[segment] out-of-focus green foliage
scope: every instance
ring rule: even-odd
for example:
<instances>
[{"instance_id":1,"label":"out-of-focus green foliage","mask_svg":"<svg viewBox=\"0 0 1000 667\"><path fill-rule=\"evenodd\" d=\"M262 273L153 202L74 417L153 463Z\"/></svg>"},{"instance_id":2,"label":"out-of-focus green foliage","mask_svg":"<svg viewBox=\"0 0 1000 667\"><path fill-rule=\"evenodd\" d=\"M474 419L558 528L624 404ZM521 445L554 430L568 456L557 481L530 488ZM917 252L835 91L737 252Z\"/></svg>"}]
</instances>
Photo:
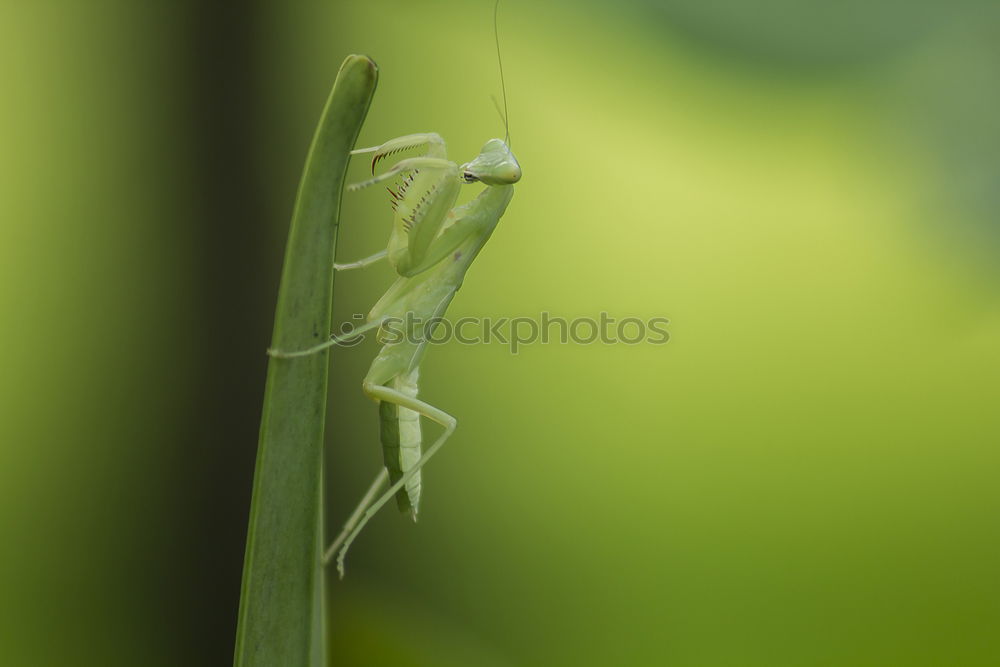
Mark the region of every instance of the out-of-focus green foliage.
<instances>
[{"instance_id":1,"label":"out-of-focus green foliage","mask_svg":"<svg viewBox=\"0 0 1000 667\"><path fill-rule=\"evenodd\" d=\"M424 506L418 526L389 511L378 516L353 547L348 578L335 586L329 621L341 664L682 665L992 665L999 651L997 492L998 252L997 13L987 3L688 3L615 5L503 2L499 11L512 144L525 173L502 224L472 270L449 315L670 317L667 346L532 345L514 357L502 344L434 346L422 371L422 394L461 420L454 438L425 471ZM191 222L191 211L233 175L189 182L214 139L187 140L198 99L188 79L227 56L226 43L186 61L193 23L132 4L11 6L0 21L5 86L2 198L4 349L8 350L0 444L0 512L15 548L2 549L4 664L155 664L192 664L203 653L171 640L174 633L231 648L243 534L229 536L237 547L207 570L204 541L244 522L254 437L231 443L210 417L228 393L261 384L282 238L316 114L345 53L367 52L380 64L381 84L359 144L417 131L438 131L461 162L503 129L489 96L499 92L489 3L260 3L249 29L256 59L214 85L252 95L245 156L255 167L243 191L274 232L244 231L244 212ZM377 412L358 387L376 348L368 344L336 352L334 470L327 520L340 524L378 467ZM383 247L390 218L385 196L372 188L345 201L339 258L354 259ZM367 310L392 279L383 266L339 277L335 322ZM203 325L222 301L193 304L229 277L255 285L235 306L247 326ZM192 581L217 603L212 620L167 593ZM231 242L204 258L201 230L224 224ZM227 501L234 519L188 531L189 522ZM240 403L239 423L258 423L259 393ZM359 160L347 179L361 178L368 166Z\"/></svg>"}]
</instances>

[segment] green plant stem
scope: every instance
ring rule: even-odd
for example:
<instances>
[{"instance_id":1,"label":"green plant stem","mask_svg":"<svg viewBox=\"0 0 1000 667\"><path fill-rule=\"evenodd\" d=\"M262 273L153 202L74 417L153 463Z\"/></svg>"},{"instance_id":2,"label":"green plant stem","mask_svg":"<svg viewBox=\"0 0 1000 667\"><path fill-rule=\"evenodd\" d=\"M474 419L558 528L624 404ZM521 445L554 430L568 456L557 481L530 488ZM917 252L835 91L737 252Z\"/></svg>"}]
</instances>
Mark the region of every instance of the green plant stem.
<instances>
[{"instance_id":1,"label":"green plant stem","mask_svg":"<svg viewBox=\"0 0 1000 667\"><path fill-rule=\"evenodd\" d=\"M234 661L236 667L324 667L326 663L323 549L323 447L330 352L326 350L311 356L269 360L250 512ZM328 338L331 328L334 262L341 196L348 159L370 104L377 82L377 66L366 56L351 55L344 60L316 131L302 175L289 233L276 310L272 348L288 351L306 349Z\"/></svg>"}]
</instances>

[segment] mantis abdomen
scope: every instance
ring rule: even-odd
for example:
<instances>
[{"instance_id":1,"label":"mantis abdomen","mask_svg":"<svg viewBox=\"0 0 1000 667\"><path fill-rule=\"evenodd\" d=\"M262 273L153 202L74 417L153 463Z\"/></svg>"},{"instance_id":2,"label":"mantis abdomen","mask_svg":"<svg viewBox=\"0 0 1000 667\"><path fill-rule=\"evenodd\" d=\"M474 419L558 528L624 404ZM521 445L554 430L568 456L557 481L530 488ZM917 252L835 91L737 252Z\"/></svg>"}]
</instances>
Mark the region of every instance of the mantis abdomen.
<instances>
[{"instance_id":1,"label":"mantis abdomen","mask_svg":"<svg viewBox=\"0 0 1000 667\"><path fill-rule=\"evenodd\" d=\"M384 464L389 474L390 482L395 483L420 460L422 439L419 413L405 407L383 400L379 403L380 419L380 435L383 451ZM401 512L410 512L415 519L419 506L421 483L420 473L417 469L396 494L397 504ZM419 368L414 368L411 372L398 375L385 385L413 398L417 397Z\"/></svg>"}]
</instances>

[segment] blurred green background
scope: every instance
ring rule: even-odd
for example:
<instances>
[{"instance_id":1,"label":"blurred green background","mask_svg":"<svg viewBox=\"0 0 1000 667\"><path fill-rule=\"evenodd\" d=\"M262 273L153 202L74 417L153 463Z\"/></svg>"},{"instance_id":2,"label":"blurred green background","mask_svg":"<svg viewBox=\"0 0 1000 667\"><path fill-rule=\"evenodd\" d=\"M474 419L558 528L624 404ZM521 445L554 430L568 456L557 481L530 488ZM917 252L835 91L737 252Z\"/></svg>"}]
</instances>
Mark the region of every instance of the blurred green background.
<instances>
[{"instance_id":1,"label":"blurred green background","mask_svg":"<svg viewBox=\"0 0 1000 667\"><path fill-rule=\"evenodd\" d=\"M513 357L502 344L434 346L424 364L422 395L460 418L458 434L425 472L425 498L418 526L389 510L374 520L352 550L345 582L330 582L332 653L336 665L996 665L1000 654L1000 538L997 533L1000 347L1000 124L1000 16L992 2L645 0L617 3L503 1L500 18L512 144L526 174L498 231L472 270L449 315L670 317L668 346L533 345ZM363 52L378 61L382 78L360 145L417 131L438 131L461 162L503 130L489 96L499 93L490 2L250 2L243 5L102 1L5 3L0 8L0 299L4 356L0 406L0 663L6 665L220 665L231 661L253 460L278 272L297 181L315 123L343 56ZM360 395L360 381L376 348L369 344L335 354L331 402L329 517L332 529L347 515L379 466L375 407ZM376 191L346 200L339 256L347 261L379 249L388 232L388 206ZM366 311L392 278L383 266L338 277L336 318Z\"/></svg>"}]
</instances>

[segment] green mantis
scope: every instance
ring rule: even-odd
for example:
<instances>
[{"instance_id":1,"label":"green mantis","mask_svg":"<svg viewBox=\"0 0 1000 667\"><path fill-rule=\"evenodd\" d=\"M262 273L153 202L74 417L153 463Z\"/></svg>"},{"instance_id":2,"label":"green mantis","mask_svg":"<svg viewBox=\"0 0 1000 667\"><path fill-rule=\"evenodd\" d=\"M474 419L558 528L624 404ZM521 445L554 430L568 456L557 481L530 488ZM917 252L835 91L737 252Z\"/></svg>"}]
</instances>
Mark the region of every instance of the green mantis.
<instances>
[{"instance_id":1,"label":"green mantis","mask_svg":"<svg viewBox=\"0 0 1000 667\"><path fill-rule=\"evenodd\" d=\"M385 259L399 276L371 310L365 323L346 335L300 351L268 351L273 357L288 358L310 355L370 330L379 330L383 344L362 383L363 392L379 404L381 437L385 466L323 558L328 563L336 553L338 570L343 575L345 553L366 523L394 495L400 509L416 518L421 492L420 470L456 430L456 418L417 397L419 368L435 323L444 315L475 258L486 244L513 196L513 186L521 177L521 169L505 140L489 139L475 159L460 166L447 158L444 140L435 133L405 135L375 147L353 150L352 154L372 153L372 178L348 187L352 191L401 178L398 188L388 188L394 213L392 230L385 250L355 262L334 265L339 271L360 268ZM431 419L445 430L423 453L420 417ZM461 185L478 182L488 186L475 198L464 206L454 207ZM420 156L403 159L376 176L376 168L383 159L404 151L420 151ZM391 486L379 495L387 481ZM392 328L403 323L403 331Z\"/></svg>"}]
</instances>

